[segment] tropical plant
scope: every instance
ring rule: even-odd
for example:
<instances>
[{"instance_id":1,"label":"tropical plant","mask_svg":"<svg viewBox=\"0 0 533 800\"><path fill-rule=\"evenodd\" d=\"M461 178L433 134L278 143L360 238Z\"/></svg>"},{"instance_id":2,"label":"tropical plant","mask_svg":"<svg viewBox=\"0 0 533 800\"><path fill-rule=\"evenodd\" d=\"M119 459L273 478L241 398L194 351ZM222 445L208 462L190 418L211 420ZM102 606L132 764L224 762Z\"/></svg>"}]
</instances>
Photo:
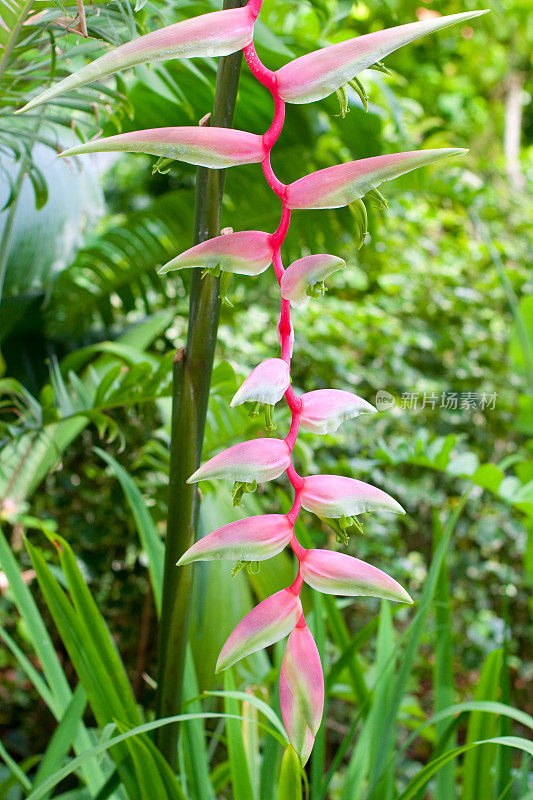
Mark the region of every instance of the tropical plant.
<instances>
[{"instance_id":1,"label":"tropical plant","mask_svg":"<svg viewBox=\"0 0 533 800\"><path fill-rule=\"evenodd\" d=\"M415 37L480 14L475 12L427 20L331 46L295 60L275 72L265 69L255 54L252 37L261 2L249 3L167 27L111 51L29 102L28 109L121 68L162 58L222 55L210 125L130 132L78 145L61 155L123 149L158 155L157 169L165 170L173 158L200 165L196 185L196 245L164 265L161 273L196 266L191 282L188 344L173 359L173 387L167 358L155 358L125 344L107 343L72 354L59 369L53 362L50 387L38 400L13 380L3 384L6 395L21 403L17 421L6 426L7 451L26 468L36 446L66 428L59 449L90 421L104 434L121 433L112 411L172 396L169 508L165 548L134 481L105 451L99 451L123 485L148 561L160 625L157 719L147 722L137 705L123 666L69 544L49 524L26 514L16 503L5 506L5 519L26 528L41 528L55 546L70 599L34 543L27 546L45 600L82 686L71 696L39 614L6 543L2 539L2 563L46 675L48 686L6 633L4 638L60 723L33 781L6 754L5 761L30 798L46 797L62 779L75 771L92 797L214 797L231 780L234 798L274 797L279 744L290 740L279 773L278 797L300 797L302 770L317 737L310 773L311 797L326 797L335 771L360 724L358 741L345 772L340 797L421 797L426 784L439 770L438 797L450 797L451 760L465 752L461 786L473 798L479 774L488 798L496 785L503 798L515 780L506 765L494 777L489 766L496 745L533 752L526 739L497 734L496 714L531 728L529 716L495 700L506 653L494 652L484 666L475 702L452 705L449 642L437 647L435 718L417 727L398 755L395 749L397 723L432 601L438 595L438 624L450 628L445 551L467 498L465 494L444 527L434 521L434 557L415 616L396 645L390 606L384 601L380 615L351 642L343 617L330 594L363 595L410 601L409 594L384 573L348 555L314 548L299 516L301 506L332 526L339 544L361 526L356 515L371 510L403 511L386 493L353 478L323 475L299 476L291 463L299 428L321 434L335 432L342 421L375 409L359 397L340 390L318 389L297 396L291 385L292 328L290 309L324 292L323 280L345 263L330 255L307 255L282 268L281 253L293 209L351 207L357 224L359 244L366 238L367 210L361 199L366 195L382 205L379 183L462 150L448 148L386 155L328 167L284 186L271 170L270 153L282 129L285 103L306 103L337 91L343 114L350 89L366 100L357 73ZM234 629L218 660L223 669L290 634L280 671L281 721L275 711L253 694L237 692L232 671L225 678L223 715L201 710L187 637L192 574L188 563L225 557L252 563L280 553L288 543L298 559L298 575L290 587L267 597ZM267 431L275 428L272 407L285 395L292 420L287 438L240 441L199 467L220 302L225 297L232 274L258 275L273 262L281 293L281 313L277 328L282 357L263 360L234 394L235 374L222 380L222 395L233 394L232 406L253 402L252 418L264 403ZM224 167L261 162L269 186L282 202L282 220L276 233L218 231ZM233 497L236 506L261 483L278 477L286 471L296 497L283 514L259 515L225 525L192 544L193 530L205 525L209 494L201 504L194 482L222 477L234 480ZM275 103L274 121L264 136L231 130L242 47L251 71L271 92ZM319 733L324 697L335 696L335 679L346 670L358 708L329 771L324 775L323 733ZM432 759L408 782L396 782L403 752L429 725L436 736ZM203 721L225 719L228 761L210 776ZM452 443L447 440L409 454L415 463L446 469ZM379 627L373 683L369 689L357 654ZM454 471L491 490L500 490L504 475L471 467ZM342 652L323 678L324 618ZM315 598L306 625L300 595L304 581L327 596ZM268 723L260 770L258 742L249 727L260 712ZM224 425L211 445L217 450L225 433L239 439L242 415ZM102 736L97 744L81 720L88 701ZM452 746L458 721L471 711L465 745ZM10 473L4 497L12 500L21 473L18 466ZM516 486L501 495L524 508L528 501ZM226 501L214 490L217 525ZM400 463L393 451L382 448L381 460ZM60 768L73 744L79 756ZM51 464L30 479L35 487ZM90 767L98 754L107 754L94 771ZM183 735L178 745L178 723L183 723ZM156 746L147 734L157 730Z\"/></svg>"}]
</instances>

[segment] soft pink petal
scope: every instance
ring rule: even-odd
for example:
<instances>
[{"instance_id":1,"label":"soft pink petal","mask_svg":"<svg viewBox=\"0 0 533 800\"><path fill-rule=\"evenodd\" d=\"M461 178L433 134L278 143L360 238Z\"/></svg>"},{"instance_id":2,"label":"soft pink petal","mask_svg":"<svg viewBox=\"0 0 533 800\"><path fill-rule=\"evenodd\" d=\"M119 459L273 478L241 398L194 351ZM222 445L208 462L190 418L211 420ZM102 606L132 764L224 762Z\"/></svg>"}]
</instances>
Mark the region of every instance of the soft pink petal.
<instances>
[{"instance_id":1,"label":"soft pink petal","mask_svg":"<svg viewBox=\"0 0 533 800\"><path fill-rule=\"evenodd\" d=\"M356 417L364 413L376 413L377 411L371 404L356 395L342 390L324 389L309 392L301 396L302 406L300 422L303 429L317 434L325 434L336 431L343 421Z\"/></svg>"},{"instance_id":2,"label":"soft pink petal","mask_svg":"<svg viewBox=\"0 0 533 800\"><path fill-rule=\"evenodd\" d=\"M272 358L264 361L254 368L234 396L231 402L231 407L250 401L254 401L273 405L279 401L290 384L290 372L288 364L280 358Z\"/></svg>"},{"instance_id":3,"label":"soft pink petal","mask_svg":"<svg viewBox=\"0 0 533 800\"><path fill-rule=\"evenodd\" d=\"M241 49L251 41L255 16L247 7L213 12L176 23L134 39L110 51L47 89L29 102L20 112L26 111L63 93L108 76L123 69L145 63L176 58L208 57L228 55Z\"/></svg>"},{"instance_id":4,"label":"soft pink petal","mask_svg":"<svg viewBox=\"0 0 533 800\"><path fill-rule=\"evenodd\" d=\"M444 148L434 150L414 151L374 157L346 163L326 168L310 174L287 186L287 206L291 209L336 208L348 205L385 181L395 178L416 168L421 167L450 156L466 154L467 150L458 148Z\"/></svg>"},{"instance_id":5,"label":"soft pink petal","mask_svg":"<svg viewBox=\"0 0 533 800\"><path fill-rule=\"evenodd\" d=\"M484 11L473 11L448 16L431 18L375 32L335 44L297 58L277 71L278 91L283 99L292 103L305 103L321 99L333 93L365 69L399 48L425 35L488 12Z\"/></svg>"},{"instance_id":6,"label":"soft pink petal","mask_svg":"<svg viewBox=\"0 0 533 800\"><path fill-rule=\"evenodd\" d=\"M405 513L399 503L383 491L367 483L347 477L331 475L315 475L304 478L303 487L301 498L303 507L319 516L327 518L340 518L343 514L347 516L357 515L369 511L391 511L395 513Z\"/></svg>"},{"instance_id":7,"label":"soft pink petal","mask_svg":"<svg viewBox=\"0 0 533 800\"><path fill-rule=\"evenodd\" d=\"M284 440L262 438L244 442L234 445L215 456L204 464L188 479L187 483L193 483L206 479L223 478L239 482L267 481L276 478L286 470L290 462L290 452Z\"/></svg>"},{"instance_id":8,"label":"soft pink petal","mask_svg":"<svg viewBox=\"0 0 533 800\"><path fill-rule=\"evenodd\" d=\"M282 298L290 301L292 306L297 307L305 305L311 298L306 294L307 288L321 282L334 272L345 268L346 262L338 257L326 254L315 254L317 255L306 256L290 264L282 277L280 286Z\"/></svg>"},{"instance_id":9,"label":"soft pink petal","mask_svg":"<svg viewBox=\"0 0 533 800\"><path fill-rule=\"evenodd\" d=\"M184 553L178 562L180 566L191 562L222 559L257 561L265 560L281 552L291 539L293 528L285 515L259 515L230 523L203 537Z\"/></svg>"},{"instance_id":10,"label":"soft pink petal","mask_svg":"<svg viewBox=\"0 0 533 800\"><path fill-rule=\"evenodd\" d=\"M264 149L262 137L248 132L226 128L185 126L177 127L159 128L130 132L88 142L63 151L61 157L106 151L140 152L183 161L187 163L214 168L224 168L243 164L260 162L264 156Z\"/></svg>"},{"instance_id":11,"label":"soft pink petal","mask_svg":"<svg viewBox=\"0 0 533 800\"><path fill-rule=\"evenodd\" d=\"M280 673L280 697L282 717L291 743L304 765L308 759L322 719L324 700L324 678L319 653L310 631L305 624L296 627L289 636Z\"/></svg>"},{"instance_id":12,"label":"soft pink petal","mask_svg":"<svg viewBox=\"0 0 533 800\"><path fill-rule=\"evenodd\" d=\"M408 593L393 579L385 573L373 566L363 561L339 552L318 549L308 550L301 566L302 576L305 582L318 591L329 594L352 596L369 596L409 603L413 602Z\"/></svg>"},{"instance_id":13,"label":"soft pink petal","mask_svg":"<svg viewBox=\"0 0 533 800\"><path fill-rule=\"evenodd\" d=\"M259 231L241 231L215 237L192 247L167 263L159 270L160 274L184 268L214 268L218 266L224 271L234 273L249 275L257 275L263 272L272 262L272 250L269 243L269 234Z\"/></svg>"},{"instance_id":14,"label":"soft pink petal","mask_svg":"<svg viewBox=\"0 0 533 800\"><path fill-rule=\"evenodd\" d=\"M299 596L288 589L284 589L267 598L252 610L236 627L230 635L223 647L217 662L217 672L227 668L246 656L278 641L286 636L295 626L302 612Z\"/></svg>"}]
</instances>

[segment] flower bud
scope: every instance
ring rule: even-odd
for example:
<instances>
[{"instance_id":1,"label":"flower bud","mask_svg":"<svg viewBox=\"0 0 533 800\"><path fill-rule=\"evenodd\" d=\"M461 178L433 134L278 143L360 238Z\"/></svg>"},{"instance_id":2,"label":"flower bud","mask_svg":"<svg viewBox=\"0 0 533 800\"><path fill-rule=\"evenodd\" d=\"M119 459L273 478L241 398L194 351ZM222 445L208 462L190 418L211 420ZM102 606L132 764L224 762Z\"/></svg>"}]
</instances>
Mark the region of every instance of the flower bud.
<instances>
[{"instance_id":1,"label":"flower bud","mask_svg":"<svg viewBox=\"0 0 533 800\"><path fill-rule=\"evenodd\" d=\"M322 719L324 700L324 678L319 654L312 636L305 623L296 627L289 636L282 664L280 676L280 697L282 717L291 743L298 754L302 764L306 763L310 754Z\"/></svg>"}]
</instances>

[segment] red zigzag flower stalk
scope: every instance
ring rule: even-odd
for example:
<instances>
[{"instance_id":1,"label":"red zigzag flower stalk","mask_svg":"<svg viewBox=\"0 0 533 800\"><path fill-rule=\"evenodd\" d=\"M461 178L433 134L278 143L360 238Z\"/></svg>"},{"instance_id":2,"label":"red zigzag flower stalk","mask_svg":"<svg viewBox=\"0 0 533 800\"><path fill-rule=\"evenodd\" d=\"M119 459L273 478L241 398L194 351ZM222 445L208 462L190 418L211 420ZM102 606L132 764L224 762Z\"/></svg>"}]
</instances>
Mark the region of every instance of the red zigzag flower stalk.
<instances>
[{"instance_id":1,"label":"red zigzag flower stalk","mask_svg":"<svg viewBox=\"0 0 533 800\"><path fill-rule=\"evenodd\" d=\"M291 460L300 427L320 435L335 431L343 421L376 410L364 400L346 391L316 390L297 397L290 384L290 369L294 337L290 313L291 306L300 306L323 291L323 282L331 273L346 266L342 259L326 254L305 256L284 269L280 253L289 227L292 209L335 208L359 202L361 198L385 181L442 158L467 152L459 149L423 150L369 158L323 169L285 186L272 171L270 155L284 125L285 103L304 103L322 99L337 90L343 97L343 87L361 72L398 48L422 36L486 13L477 11L420 21L344 41L298 58L273 73L259 61L253 43L253 26L260 12L263 0L251 0L242 8L214 12L162 28L116 48L34 97L21 111L25 111L77 87L135 65L159 60L227 55L242 48L251 73L270 91L274 102L274 118L264 136L223 128L177 127L136 131L85 143L63 152L62 156L112 150L148 153L216 169L261 162L266 181L282 202L281 222L275 232L245 231L218 236L193 247L171 260L160 273L188 267L258 276L272 263L282 296L278 328L282 357L266 359L252 371L232 400L232 406L249 401L266 404L268 421L272 406L285 396L293 418L286 439L262 439L236 444L206 462L189 478L189 482L217 478L233 479L236 505L244 492L253 490L258 482L274 479L286 472L295 494L290 513L263 515L235 521L200 539L183 555L178 564L222 558L258 562L277 554L289 544L298 560L298 573L292 585L265 599L238 624L222 648L216 670L224 669L250 654L289 635L280 675L281 710L288 736L303 765L308 760L323 714L324 680L318 651L304 618L300 597L303 581L320 592L350 596L367 595L412 603L406 591L394 580L375 567L343 553L302 547L294 534L295 523L302 507L330 521L339 541L347 541L347 530L360 527L355 516L373 510L405 513L398 503L382 491L359 480L333 475L299 476Z\"/></svg>"}]
</instances>

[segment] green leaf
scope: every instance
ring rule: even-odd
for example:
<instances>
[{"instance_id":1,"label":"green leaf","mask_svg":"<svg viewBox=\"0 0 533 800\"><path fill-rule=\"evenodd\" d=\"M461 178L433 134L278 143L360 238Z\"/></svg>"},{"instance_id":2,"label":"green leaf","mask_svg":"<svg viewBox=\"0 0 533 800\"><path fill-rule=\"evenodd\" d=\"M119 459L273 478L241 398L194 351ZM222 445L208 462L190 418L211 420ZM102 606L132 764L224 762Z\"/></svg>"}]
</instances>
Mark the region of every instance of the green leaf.
<instances>
[{"instance_id":1,"label":"green leaf","mask_svg":"<svg viewBox=\"0 0 533 800\"><path fill-rule=\"evenodd\" d=\"M444 765L461 754L483 745L499 745L516 748L525 752L533 756L533 742L520 737L508 736L510 737L497 737L487 740L483 740L469 743L449 751L438 758L433 760L418 772L416 776L411 780L406 788L395 800L411 800L419 790L423 788L434 774ZM478 798L485 797L479 793Z\"/></svg>"},{"instance_id":2,"label":"green leaf","mask_svg":"<svg viewBox=\"0 0 533 800\"><path fill-rule=\"evenodd\" d=\"M115 644L80 571L72 550L66 540L56 535L53 542L58 549L60 561L67 583L73 606L78 616L80 632L85 638L87 645L93 647L102 666L102 674L106 675L106 683L110 690L115 692L119 702L120 718L124 720L124 716L134 724L140 723L141 719L133 692Z\"/></svg>"},{"instance_id":3,"label":"green leaf","mask_svg":"<svg viewBox=\"0 0 533 800\"><path fill-rule=\"evenodd\" d=\"M125 692L117 693L117 682L121 684L120 667L119 674L109 674L106 664L110 663L106 655L102 658L95 641L101 640L101 635L92 636L91 622L101 627L94 617L88 622L77 611L68 600L63 590L49 568L42 554L27 540L26 546L30 555L43 596L79 679L83 686L99 727L103 729L114 717L124 719L125 713L121 696ZM121 767L121 775L131 798L138 798L133 773L125 762ZM121 763L127 754L127 748L124 746L112 755ZM71 570L67 579L74 582ZM77 601L81 600L77 591ZM68 547L64 541L61 546ZM47 785L46 779L42 785Z\"/></svg>"},{"instance_id":4,"label":"green leaf","mask_svg":"<svg viewBox=\"0 0 533 800\"><path fill-rule=\"evenodd\" d=\"M496 760L496 748L487 746L480 750L476 749L466 753L463 763L462 800L477 800L481 797L491 797L493 792L494 778L492 769ZM474 696L474 701L495 701L499 695L503 650L497 649L489 653L483 665ZM489 716L475 712L471 713L467 730L466 744L482 739L490 739L497 731L497 720L495 716Z\"/></svg>"},{"instance_id":5,"label":"green leaf","mask_svg":"<svg viewBox=\"0 0 533 800\"><path fill-rule=\"evenodd\" d=\"M181 734L183 743L185 770L188 792L194 800L214 800L214 792L210 777L209 767L206 744L205 726L202 718L194 718L185 723ZM201 713L201 705L198 699L198 685L190 643L187 648L185 662L183 692L183 703L190 713Z\"/></svg>"},{"instance_id":6,"label":"green leaf","mask_svg":"<svg viewBox=\"0 0 533 800\"><path fill-rule=\"evenodd\" d=\"M239 706L237 701L232 695L235 691L235 683L232 669L227 669L224 674L224 685L225 689L224 704L225 712L227 716L226 729L228 751L231 768L231 780L233 791L233 800L251 800L254 796L252 789L248 762L244 744L242 725L237 718Z\"/></svg>"},{"instance_id":7,"label":"green leaf","mask_svg":"<svg viewBox=\"0 0 533 800\"><path fill-rule=\"evenodd\" d=\"M126 739L126 745L132 758L139 789L142 800L187 800L180 783L167 762L151 740L146 735ZM126 725L117 722L117 728L121 733L125 733L129 730Z\"/></svg>"},{"instance_id":8,"label":"green leaf","mask_svg":"<svg viewBox=\"0 0 533 800\"><path fill-rule=\"evenodd\" d=\"M113 748L122 745L129 737L150 732L166 725L198 719L215 719L228 718L227 714L213 713L202 713L200 714L182 714L139 725L125 733L99 743L77 757L44 781L42 785L33 790L26 800L41 800L52 789L65 778L74 772L87 761ZM277 736L277 732L259 723L257 723L269 733ZM231 717L242 721L242 716Z\"/></svg>"},{"instance_id":9,"label":"green leaf","mask_svg":"<svg viewBox=\"0 0 533 800\"><path fill-rule=\"evenodd\" d=\"M15 779L22 787L26 791L31 791L32 787L32 783L21 768L8 753L2 742L0 740L0 757L4 762L6 766L12 774Z\"/></svg>"},{"instance_id":10,"label":"green leaf","mask_svg":"<svg viewBox=\"0 0 533 800\"><path fill-rule=\"evenodd\" d=\"M2 531L0 529L0 565L7 578L18 611L21 616L30 635L31 643L42 667L49 689L48 691L40 679L35 684L56 719L60 720L66 711L72 698L72 693L40 613L28 587L23 580L16 560ZM92 791L96 791L103 781L103 773L99 765L95 764L84 768L84 777ZM78 753L91 745L89 735L84 726L80 725L74 745ZM22 659L21 664L31 679L35 677L32 669L28 673L26 659ZM15 644L15 650L20 652Z\"/></svg>"},{"instance_id":11,"label":"green leaf","mask_svg":"<svg viewBox=\"0 0 533 800\"><path fill-rule=\"evenodd\" d=\"M283 724L281 720L274 710L264 701L254 695L247 692L232 690L226 690L222 691L209 691L204 693L208 696L215 696L233 699L248 703L256 707L272 724L279 732L284 742L288 742L287 735Z\"/></svg>"},{"instance_id":12,"label":"green leaf","mask_svg":"<svg viewBox=\"0 0 533 800\"><path fill-rule=\"evenodd\" d=\"M446 555L444 555L436 586L434 607L435 619L435 657L433 673L434 697L434 709L437 713L452 704L454 700L454 667L448 570ZM451 762L440 770L437 776L435 794L436 800L455 800L455 765ZM439 541L442 535L442 529L437 508L433 514L433 551L437 549ZM443 722L436 725L437 736L441 737L446 726ZM455 745L455 741L450 737L443 742L445 749Z\"/></svg>"},{"instance_id":13,"label":"green leaf","mask_svg":"<svg viewBox=\"0 0 533 800\"><path fill-rule=\"evenodd\" d=\"M161 608L161 600L162 596L164 547L147 507L143 497L134 480L120 464L110 455L96 446L93 450L110 466L120 483L132 512L142 546L148 557L148 565L155 604L159 615Z\"/></svg>"},{"instance_id":14,"label":"green leaf","mask_svg":"<svg viewBox=\"0 0 533 800\"><path fill-rule=\"evenodd\" d=\"M71 748L86 708L87 698L82 686L78 684L72 698L63 715L60 723L54 732L39 765L34 781L34 785L38 786L61 766L62 761L66 758Z\"/></svg>"},{"instance_id":15,"label":"green leaf","mask_svg":"<svg viewBox=\"0 0 533 800\"><path fill-rule=\"evenodd\" d=\"M278 800L302 800L303 796L302 790L301 767L299 759L293 747L290 744L285 751L281 766L278 794Z\"/></svg>"}]
</instances>

